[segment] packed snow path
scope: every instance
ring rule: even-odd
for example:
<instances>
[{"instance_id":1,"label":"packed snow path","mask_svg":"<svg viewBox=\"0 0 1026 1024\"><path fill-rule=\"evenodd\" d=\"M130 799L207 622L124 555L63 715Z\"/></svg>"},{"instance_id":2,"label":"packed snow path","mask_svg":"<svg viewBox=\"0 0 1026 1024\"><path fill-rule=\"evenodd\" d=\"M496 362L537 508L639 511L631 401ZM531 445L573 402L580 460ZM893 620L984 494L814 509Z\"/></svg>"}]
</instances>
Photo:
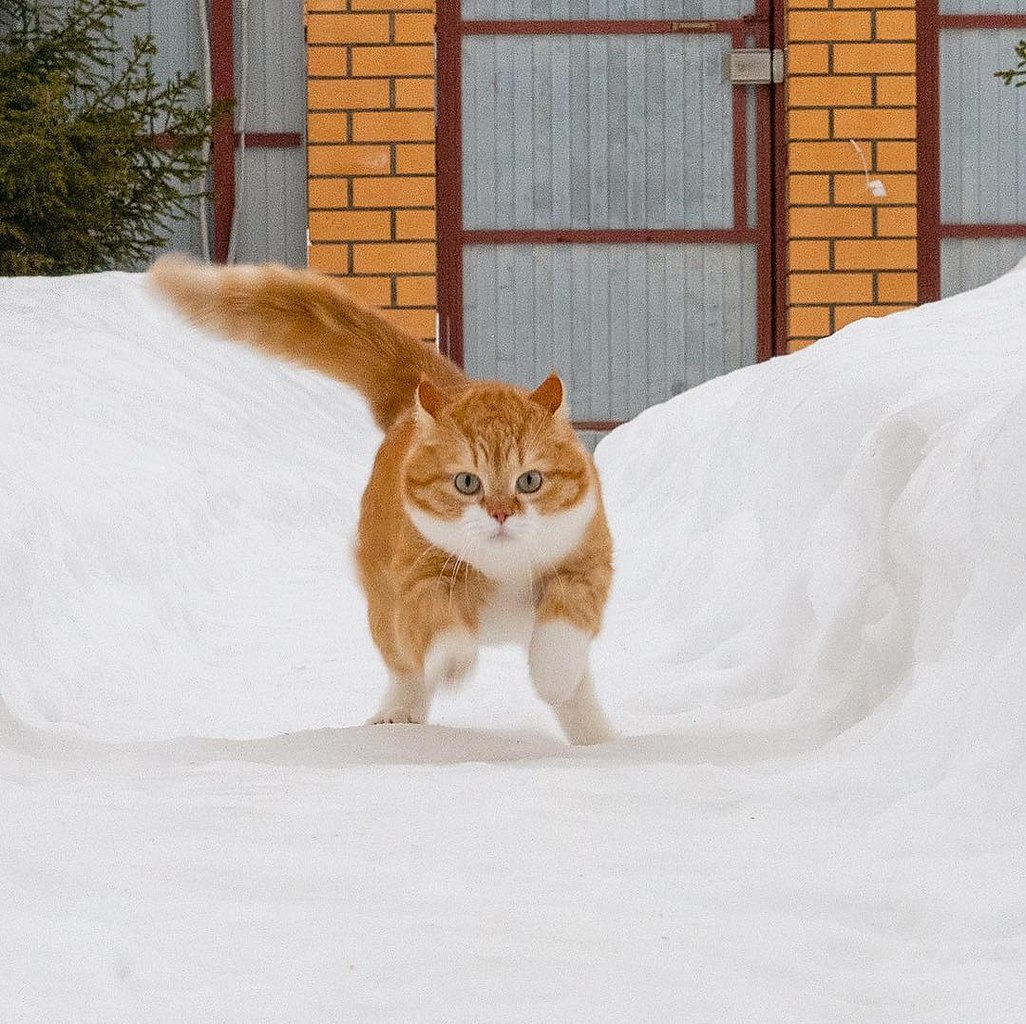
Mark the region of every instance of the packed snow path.
<instances>
[{"instance_id":1,"label":"packed snow path","mask_svg":"<svg viewBox=\"0 0 1026 1024\"><path fill-rule=\"evenodd\" d=\"M514 651L487 656L471 685L438 706L430 727L364 727L384 684L348 556L358 502L378 437L360 401L340 386L191 331L148 297L138 276L0 281L0 1016L6 1024L65 1022L670 1022L1015 1022L1026 1017L1026 268L981 289L919 310L853 326L807 351L724 377L648 412L610 436L597 452L617 544L618 580L593 668L623 739L592 750L566 748Z\"/></svg>"}]
</instances>

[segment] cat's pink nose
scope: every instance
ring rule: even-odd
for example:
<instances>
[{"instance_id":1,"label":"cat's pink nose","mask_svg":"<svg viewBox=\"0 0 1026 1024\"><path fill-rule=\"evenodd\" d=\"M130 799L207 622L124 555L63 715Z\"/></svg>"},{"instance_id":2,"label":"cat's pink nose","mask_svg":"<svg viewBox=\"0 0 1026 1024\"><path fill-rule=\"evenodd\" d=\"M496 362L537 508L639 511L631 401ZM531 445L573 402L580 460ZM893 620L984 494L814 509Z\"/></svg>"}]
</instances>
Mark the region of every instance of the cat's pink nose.
<instances>
[{"instance_id":1,"label":"cat's pink nose","mask_svg":"<svg viewBox=\"0 0 1026 1024\"><path fill-rule=\"evenodd\" d=\"M508 512L501 510L496 510L491 513L500 525L502 525L508 517Z\"/></svg>"}]
</instances>

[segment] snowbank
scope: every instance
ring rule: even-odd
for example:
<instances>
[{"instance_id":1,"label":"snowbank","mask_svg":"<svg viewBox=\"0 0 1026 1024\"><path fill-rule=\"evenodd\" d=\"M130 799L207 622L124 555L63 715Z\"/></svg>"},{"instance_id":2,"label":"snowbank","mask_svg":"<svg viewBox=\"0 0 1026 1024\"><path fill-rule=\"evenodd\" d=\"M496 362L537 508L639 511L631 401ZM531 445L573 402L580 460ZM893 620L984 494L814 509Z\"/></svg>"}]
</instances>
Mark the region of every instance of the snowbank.
<instances>
[{"instance_id":1,"label":"snowbank","mask_svg":"<svg viewBox=\"0 0 1026 1024\"><path fill-rule=\"evenodd\" d=\"M487 657L471 686L438 709L437 726L360 728L384 684L346 552L377 435L360 401L339 385L190 331L150 300L134 275L0 282L0 889L0 1003L5 1021L782 1021L1021 1021L1026 1010L1026 690L1026 332L1026 267L974 292L880 321L863 321L799 354L730 375L649 411L602 442L597 455L617 544L618 579L594 669L624 738L602 749L570 750L530 691L521 658L507 651Z\"/></svg>"}]
</instances>

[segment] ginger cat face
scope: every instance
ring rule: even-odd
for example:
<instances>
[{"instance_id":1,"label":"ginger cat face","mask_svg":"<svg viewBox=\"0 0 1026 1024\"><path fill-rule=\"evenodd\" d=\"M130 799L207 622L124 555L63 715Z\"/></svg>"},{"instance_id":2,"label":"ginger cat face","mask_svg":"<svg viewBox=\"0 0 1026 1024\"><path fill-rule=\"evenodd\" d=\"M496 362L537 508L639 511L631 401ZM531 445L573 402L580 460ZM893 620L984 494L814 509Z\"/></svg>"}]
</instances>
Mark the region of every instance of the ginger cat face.
<instances>
[{"instance_id":1,"label":"ginger cat face","mask_svg":"<svg viewBox=\"0 0 1026 1024\"><path fill-rule=\"evenodd\" d=\"M577 546L597 506L589 461L565 416L561 381L554 376L529 396L517 389L493 385L473 385L451 399L425 381L419 386L416 416L417 430L402 470L403 506L416 528L429 542L499 582L531 575L558 562Z\"/></svg>"}]
</instances>

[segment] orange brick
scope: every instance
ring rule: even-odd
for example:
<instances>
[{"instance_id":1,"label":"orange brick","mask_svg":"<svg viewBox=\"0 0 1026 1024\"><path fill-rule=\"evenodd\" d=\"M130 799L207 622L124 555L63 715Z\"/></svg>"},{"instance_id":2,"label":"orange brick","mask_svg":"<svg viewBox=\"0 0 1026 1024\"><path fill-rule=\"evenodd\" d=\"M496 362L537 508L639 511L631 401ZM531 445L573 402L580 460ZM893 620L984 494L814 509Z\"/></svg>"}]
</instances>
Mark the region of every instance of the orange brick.
<instances>
[{"instance_id":1,"label":"orange brick","mask_svg":"<svg viewBox=\"0 0 1026 1024\"><path fill-rule=\"evenodd\" d=\"M789 301L798 304L824 304L842 302L871 302L873 294L873 276L868 273L859 274L851 273L791 273L788 280Z\"/></svg>"},{"instance_id":2,"label":"orange brick","mask_svg":"<svg viewBox=\"0 0 1026 1024\"><path fill-rule=\"evenodd\" d=\"M436 312L432 309L387 309L381 311L383 316L410 335L427 339L434 338L436 330Z\"/></svg>"},{"instance_id":3,"label":"orange brick","mask_svg":"<svg viewBox=\"0 0 1026 1024\"><path fill-rule=\"evenodd\" d=\"M868 192L865 174L860 173L855 174L836 174L833 179L834 189L834 202L839 205L880 205L911 204L916 202L916 192L917 180L914 174L889 173L880 176L887 190L886 196L877 197Z\"/></svg>"},{"instance_id":4,"label":"orange brick","mask_svg":"<svg viewBox=\"0 0 1026 1024\"><path fill-rule=\"evenodd\" d=\"M385 14L325 14L311 13L307 20L307 39L309 44L335 44L381 42L388 43L390 36L389 17Z\"/></svg>"},{"instance_id":5,"label":"orange brick","mask_svg":"<svg viewBox=\"0 0 1026 1024\"><path fill-rule=\"evenodd\" d=\"M826 139L830 137L830 111L823 109L799 109L788 112L788 134L790 139Z\"/></svg>"},{"instance_id":6,"label":"orange brick","mask_svg":"<svg viewBox=\"0 0 1026 1024\"><path fill-rule=\"evenodd\" d=\"M916 48L914 44L904 43L838 43L833 46L833 68L835 73L914 73Z\"/></svg>"},{"instance_id":7,"label":"orange brick","mask_svg":"<svg viewBox=\"0 0 1026 1024\"><path fill-rule=\"evenodd\" d=\"M851 171L862 168L857 154L848 141L828 141L814 142L791 142L788 147L789 167L791 172L810 171Z\"/></svg>"},{"instance_id":8,"label":"orange brick","mask_svg":"<svg viewBox=\"0 0 1026 1024\"><path fill-rule=\"evenodd\" d=\"M308 215L311 242L354 240L380 240L389 239L391 232L391 215L384 211L332 211L328 212L312 212Z\"/></svg>"},{"instance_id":9,"label":"orange brick","mask_svg":"<svg viewBox=\"0 0 1026 1024\"><path fill-rule=\"evenodd\" d=\"M346 115L342 112L336 113L309 113L307 119L307 141L312 144L327 143L336 143L348 141L348 125Z\"/></svg>"},{"instance_id":10,"label":"orange brick","mask_svg":"<svg viewBox=\"0 0 1026 1024\"><path fill-rule=\"evenodd\" d=\"M789 75L825 73L829 70L829 47L825 44L792 43L787 48L786 66Z\"/></svg>"},{"instance_id":11,"label":"orange brick","mask_svg":"<svg viewBox=\"0 0 1026 1024\"><path fill-rule=\"evenodd\" d=\"M400 243L377 243L357 244L353 246L354 268L355 273L433 273L435 269L435 247L434 243L408 242Z\"/></svg>"},{"instance_id":12,"label":"orange brick","mask_svg":"<svg viewBox=\"0 0 1026 1024\"><path fill-rule=\"evenodd\" d=\"M433 9L433 4L428 0L390 0L386 3L382 0L351 0L351 6L353 10L368 11L393 10L411 10L429 12Z\"/></svg>"},{"instance_id":13,"label":"orange brick","mask_svg":"<svg viewBox=\"0 0 1026 1024\"><path fill-rule=\"evenodd\" d=\"M819 76L793 76L788 81L787 103L789 107L825 107L866 106L872 103L872 79L868 77L855 77L831 75Z\"/></svg>"},{"instance_id":14,"label":"orange brick","mask_svg":"<svg viewBox=\"0 0 1026 1024\"><path fill-rule=\"evenodd\" d=\"M308 182L308 203L309 209L336 209L348 207L348 178L310 178Z\"/></svg>"},{"instance_id":15,"label":"orange brick","mask_svg":"<svg viewBox=\"0 0 1026 1024\"><path fill-rule=\"evenodd\" d=\"M878 138L897 139L916 138L916 114L913 108L866 108L838 110L834 112L834 137L845 138L868 139Z\"/></svg>"},{"instance_id":16,"label":"orange brick","mask_svg":"<svg viewBox=\"0 0 1026 1024\"><path fill-rule=\"evenodd\" d=\"M376 113L355 112L353 116L353 141L434 141L434 116L432 112L391 111Z\"/></svg>"},{"instance_id":17,"label":"orange brick","mask_svg":"<svg viewBox=\"0 0 1026 1024\"><path fill-rule=\"evenodd\" d=\"M821 338L831 333L830 316L830 307L802 307L792 306L788 312L788 332L790 337Z\"/></svg>"},{"instance_id":18,"label":"orange brick","mask_svg":"<svg viewBox=\"0 0 1026 1024\"><path fill-rule=\"evenodd\" d=\"M434 240L436 236L435 210L398 210L396 214L396 239Z\"/></svg>"},{"instance_id":19,"label":"orange brick","mask_svg":"<svg viewBox=\"0 0 1026 1024\"><path fill-rule=\"evenodd\" d=\"M348 74L347 57L348 52L346 46L323 46L309 47L307 53L307 74L312 77L343 77Z\"/></svg>"},{"instance_id":20,"label":"orange brick","mask_svg":"<svg viewBox=\"0 0 1026 1024\"><path fill-rule=\"evenodd\" d=\"M891 10L875 12L875 20L876 38L880 40L916 40L916 19L914 10Z\"/></svg>"},{"instance_id":21,"label":"orange brick","mask_svg":"<svg viewBox=\"0 0 1026 1024\"><path fill-rule=\"evenodd\" d=\"M875 161L873 165L878 172L888 171L909 172L915 172L917 165L917 157L916 144L912 142L877 142L875 146Z\"/></svg>"},{"instance_id":22,"label":"orange brick","mask_svg":"<svg viewBox=\"0 0 1026 1024\"><path fill-rule=\"evenodd\" d=\"M842 238L853 238L868 237L872 236L872 211L868 208L842 207L824 206L826 207L793 207L789 210L788 215L791 237Z\"/></svg>"},{"instance_id":23,"label":"orange brick","mask_svg":"<svg viewBox=\"0 0 1026 1024\"><path fill-rule=\"evenodd\" d=\"M911 75L881 75L876 78L876 104L882 106L914 106L916 102L916 78Z\"/></svg>"},{"instance_id":24,"label":"orange brick","mask_svg":"<svg viewBox=\"0 0 1026 1024\"><path fill-rule=\"evenodd\" d=\"M833 7L837 9L854 8L867 9L890 8L914 8L915 0L871 0L833 0Z\"/></svg>"},{"instance_id":25,"label":"orange brick","mask_svg":"<svg viewBox=\"0 0 1026 1024\"><path fill-rule=\"evenodd\" d=\"M436 168L435 159L435 146L430 144L400 144L395 147L396 157L396 171L400 174L413 174L434 173Z\"/></svg>"},{"instance_id":26,"label":"orange brick","mask_svg":"<svg viewBox=\"0 0 1026 1024\"><path fill-rule=\"evenodd\" d=\"M378 307L390 305L392 293L392 278L385 276L372 277L352 276L347 276L344 283L347 291L359 301L367 305Z\"/></svg>"},{"instance_id":27,"label":"orange brick","mask_svg":"<svg viewBox=\"0 0 1026 1024\"><path fill-rule=\"evenodd\" d=\"M306 9L308 12L343 11L347 8L345 0L306 0Z\"/></svg>"},{"instance_id":28,"label":"orange brick","mask_svg":"<svg viewBox=\"0 0 1026 1024\"><path fill-rule=\"evenodd\" d=\"M916 207L898 207L896 208L883 208L877 211L877 236L883 238L908 237L916 237L918 233L917 216Z\"/></svg>"},{"instance_id":29,"label":"orange brick","mask_svg":"<svg viewBox=\"0 0 1026 1024\"><path fill-rule=\"evenodd\" d=\"M347 274L349 269L349 255L350 245L330 245L320 244L309 246L309 266L314 269L329 273Z\"/></svg>"},{"instance_id":30,"label":"orange brick","mask_svg":"<svg viewBox=\"0 0 1026 1024\"><path fill-rule=\"evenodd\" d=\"M818 10L830 7L830 0L790 0L789 9L792 11L803 9L813 9Z\"/></svg>"},{"instance_id":31,"label":"orange brick","mask_svg":"<svg viewBox=\"0 0 1026 1024\"><path fill-rule=\"evenodd\" d=\"M824 174L791 174L788 178L788 202L796 205L805 204L823 205L830 201L830 177Z\"/></svg>"},{"instance_id":32,"label":"orange brick","mask_svg":"<svg viewBox=\"0 0 1026 1024\"><path fill-rule=\"evenodd\" d=\"M353 186L353 207L383 207L388 208L433 207L435 199L435 177L416 177L391 176L378 178L354 179Z\"/></svg>"},{"instance_id":33,"label":"orange brick","mask_svg":"<svg viewBox=\"0 0 1026 1024\"><path fill-rule=\"evenodd\" d=\"M387 79L367 80L337 79L313 79L308 82L308 105L311 110L382 109L389 107L389 83Z\"/></svg>"},{"instance_id":34,"label":"orange brick","mask_svg":"<svg viewBox=\"0 0 1026 1024\"><path fill-rule=\"evenodd\" d=\"M395 18L395 42L400 43L433 43L435 28L435 18L434 14L419 13L397 14Z\"/></svg>"},{"instance_id":35,"label":"orange brick","mask_svg":"<svg viewBox=\"0 0 1026 1024\"><path fill-rule=\"evenodd\" d=\"M397 306L427 306L434 307L436 303L436 280L433 276L396 277Z\"/></svg>"},{"instance_id":36,"label":"orange brick","mask_svg":"<svg viewBox=\"0 0 1026 1024\"><path fill-rule=\"evenodd\" d=\"M329 146L311 145L308 149L308 166L310 175L381 174L388 174L390 170L390 152L388 146L327 145Z\"/></svg>"},{"instance_id":37,"label":"orange brick","mask_svg":"<svg viewBox=\"0 0 1026 1024\"><path fill-rule=\"evenodd\" d=\"M432 75L434 71L434 46L408 45L398 46L380 46L354 47L352 54L352 75L356 77L373 76L419 76Z\"/></svg>"},{"instance_id":38,"label":"orange brick","mask_svg":"<svg viewBox=\"0 0 1026 1024\"><path fill-rule=\"evenodd\" d=\"M838 305L834 309L834 326L836 331L851 323L864 318L878 318L908 307L895 305L875 305L853 306Z\"/></svg>"},{"instance_id":39,"label":"orange brick","mask_svg":"<svg viewBox=\"0 0 1026 1024\"><path fill-rule=\"evenodd\" d=\"M434 78L411 79L396 79L395 84L395 108L400 109L434 109Z\"/></svg>"},{"instance_id":40,"label":"orange brick","mask_svg":"<svg viewBox=\"0 0 1026 1024\"><path fill-rule=\"evenodd\" d=\"M872 239L855 241L840 240L835 243L835 268L842 270L912 270L916 268L917 251L915 240Z\"/></svg>"},{"instance_id":41,"label":"orange brick","mask_svg":"<svg viewBox=\"0 0 1026 1024\"><path fill-rule=\"evenodd\" d=\"M918 298L918 279L916 273L882 273L877 276L877 292L879 301L889 303L915 303Z\"/></svg>"},{"instance_id":42,"label":"orange brick","mask_svg":"<svg viewBox=\"0 0 1026 1024\"><path fill-rule=\"evenodd\" d=\"M789 270L826 270L830 268L830 242L825 240L807 241L792 240L789 244Z\"/></svg>"},{"instance_id":43,"label":"orange brick","mask_svg":"<svg viewBox=\"0 0 1026 1024\"><path fill-rule=\"evenodd\" d=\"M872 17L868 11L838 11L818 12L793 12L788 16L787 27L788 38L794 40L821 41L850 40L869 40L872 35Z\"/></svg>"},{"instance_id":44,"label":"orange brick","mask_svg":"<svg viewBox=\"0 0 1026 1024\"><path fill-rule=\"evenodd\" d=\"M812 345L820 339L816 338L789 338L787 342L787 349L788 353L792 354Z\"/></svg>"}]
</instances>

